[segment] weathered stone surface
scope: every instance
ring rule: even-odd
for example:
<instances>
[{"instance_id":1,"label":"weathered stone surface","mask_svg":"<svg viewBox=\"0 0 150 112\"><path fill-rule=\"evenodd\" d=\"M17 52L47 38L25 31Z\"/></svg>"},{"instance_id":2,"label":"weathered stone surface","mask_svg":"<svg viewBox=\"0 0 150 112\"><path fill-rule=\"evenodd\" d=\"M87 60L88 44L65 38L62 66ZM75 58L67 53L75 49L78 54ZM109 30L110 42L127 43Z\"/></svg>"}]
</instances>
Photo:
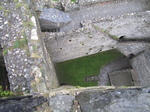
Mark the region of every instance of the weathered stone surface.
<instances>
[{"instance_id":1,"label":"weathered stone surface","mask_svg":"<svg viewBox=\"0 0 150 112\"><path fill-rule=\"evenodd\" d=\"M149 35L150 29L150 24L149 26L150 22L150 12L148 11L144 12L136 13L132 13L127 15L121 15L123 16L117 19L114 19L112 18L108 20L104 21L105 20L104 18L103 22L96 23L96 25L103 29L107 31L111 34L117 36L118 38L122 36L125 36L123 37L128 39L131 38L133 39L134 38L138 39L136 38L150 38L150 33Z\"/></svg>"},{"instance_id":2,"label":"weathered stone surface","mask_svg":"<svg viewBox=\"0 0 150 112\"><path fill-rule=\"evenodd\" d=\"M43 9L38 18L39 18L40 25L42 30L47 30L55 28L58 28L63 26L67 24L71 21L71 19L68 14L53 8L46 8L44 9Z\"/></svg>"},{"instance_id":3,"label":"weathered stone surface","mask_svg":"<svg viewBox=\"0 0 150 112\"><path fill-rule=\"evenodd\" d=\"M29 62L28 53L28 47L27 38L29 35L28 23L29 24L31 24L25 21L30 20L30 18L29 16L31 15L30 10L28 13L29 8L27 4L25 3L21 3L23 4L19 7L16 6L20 3L5 3L3 2L1 3L3 8L1 11L1 21L0 23L2 28L0 41L3 48L4 58L10 84L10 89L13 91L26 91L30 90L30 86L31 76L29 75L31 66Z\"/></svg>"},{"instance_id":4,"label":"weathered stone surface","mask_svg":"<svg viewBox=\"0 0 150 112\"><path fill-rule=\"evenodd\" d=\"M72 1L70 0L34 0L35 8L35 10L42 11L44 7L45 8L54 8L62 10L64 10L64 7L67 6L71 6L71 8L74 4L74 2L70 2ZM76 3L78 2L75 2L75 4Z\"/></svg>"},{"instance_id":5,"label":"weathered stone surface","mask_svg":"<svg viewBox=\"0 0 150 112\"><path fill-rule=\"evenodd\" d=\"M6 67L8 73L8 77L10 84L10 89L13 91L24 91L24 92L28 91L32 92L35 91L44 92L48 89L54 88L58 86L58 83L55 71L49 55L46 49L41 36L40 31L39 25L35 14L35 10L28 7L33 4L28 4L22 1L15 3L17 2L1 2L2 6L1 5L2 10L0 10L1 15L0 18L1 31L0 33L2 37L0 39L1 45L3 49L4 58ZM36 66L38 69L34 70ZM36 80L38 76L39 80ZM35 87L36 83L37 85L39 86ZM40 83L42 86L39 85Z\"/></svg>"},{"instance_id":6,"label":"weathered stone surface","mask_svg":"<svg viewBox=\"0 0 150 112\"><path fill-rule=\"evenodd\" d=\"M111 2L111 0L78 0L78 2L79 4L84 6L85 5L91 5L97 3L106 2L110 1L108 2Z\"/></svg>"},{"instance_id":7,"label":"weathered stone surface","mask_svg":"<svg viewBox=\"0 0 150 112\"><path fill-rule=\"evenodd\" d=\"M104 21L102 24L104 24L104 26L110 25L109 22L112 23L109 21L107 21L106 24L105 23L105 20L111 20L119 17L123 18L121 20L124 20L124 16L130 15L131 13L131 15L136 12L138 13L139 12L146 11L150 9L150 4L149 0L114 0L108 0L111 2L103 3L98 3L94 5L90 6L82 7L80 4L80 10L76 11L69 12L70 16L72 19L71 23L64 27L60 29L60 31L64 31L67 32L67 31L80 28L80 22L86 20L91 20L96 23L103 21ZM99 1L101 0L81 0L78 2L92 2ZM114 27L121 26L124 22L123 21L119 21L117 25L112 27ZM126 33L130 31L124 32L124 29L120 29L118 28L119 31L116 32L118 35L120 31ZM143 22L143 20L140 21L140 17L139 18L137 21L138 21L144 25L148 23ZM136 32L138 29L140 32L138 34L142 31L145 31L140 28L136 28ZM148 26L144 28L144 29L148 30L149 26ZM142 32L145 34L147 34L147 32ZM133 21L131 25L129 25L129 26L133 25ZM100 27L104 28L103 27L103 26L99 26ZM131 29L133 30L132 27ZM114 31L115 33L115 28ZM120 24L121 22L122 24ZM142 24L141 25L142 26Z\"/></svg>"},{"instance_id":8,"label":"weathered stone surface","mask_svg":"<svg viewBox=\"0 0 150 112\"><path fill-rule=\"evenodd\" d=\"M104 92L97 91L93 91L83 92L76 96L77 101L78 100L81 107L82 112L132 112L147 112L149 111L150 101L150 95L148 92L150 89L148 88L146 88L146 90L138 88L136 90L136 88L134 89L130 89L114 90L102 91Z\"/></svg>"},{"instance_id":9,"label":"weathered stone surface","mask_svg":"<svg viewBox=\"0 0 150 112\"><path fill-rule=\"evenodd\" d=\"M3 112L31 112L36 111L38 106L42 105L43 103L47 101L46 99L42 97L28 96L20 96L22 97L7 98L0 99L0 111Z\"/></svg>"},{"instance_id":10,"label":"weathered stone surface","mask_svg":"<svg viewBox=\"0 0 150 112\"><path fill-rule=\"evenodd\" d=\"M140 42L142 43L138 42L122 42L124 43L121 42L119 43L114 47L116 48L122 53L126 56L128 57L131 53L132 54L134 55L138 54L138 53L143 51L149 47L150 47L150 44L148 43Z\"/></svg>"},{"instance_id":11,"label":"weathered stone surface","mask_svg":"<svg viewBox=\"0 0 150 112\"><path fill-rule=\"evenodd\" d=\"M53 112L70 112L71 108L73 104L73 100L76 98L72 95L68 95L58 94L57 95L50 98L49 103L50 107L52 108Z\"/></svg>"},{"instance_id":12,"label":"weathered stone surface","mask_svg":"<svg viewBox=\"0 0 150 112\"><path fill-rule=\"evenodd\" d=\"M55 62L60 62L76 58L84 56L86 56L97 53L109 50L114 49L114 47L117 43L117 41L113 39L109 36L103 32L101 32L98 28L93 26L89 23L90 24L86 23L87 26L78 30L67 33L63 33L63 32L52 34L48 33L44 33L46 34L46 38L45 41L48 52L52 55L52 60Z\"/></svg>"},{"instance_id":13,"label":"weathered stone surface","mask_svg":"<svg viewBox=\"0 0 150 112\"><path fill-rule=\"evenodd\" d=\"M63 11L68 12L69 11L73 11L81 9L80 8L79 4L63 4L62 2L62 5Z\"/></svg>"},{"instance_id":14,"label":"weathered stone surface","mask_svg":"<svg viewBox=\"0 0 150 112\"><path fill-rule=\"evenodd\" d=\"M146 51L142 53L137 56L131 60L131 66L132 64L134 74L139 78L136 79L138 79L137 81L139 82L141 86L149 86L150 84L150 68L149 70L150 66L150 50L149 48L145 50Z\"/></svg>"},{"instance_id":15,"label":"weathered stone surface","mask_svg":"<svg viewBox=\"0 0 150 112\"><path fill-rule=\"evenodd\" d=\"M109 79L111 84L111 86L133 86L134 85L132 79L132 74L131 69L124 69L126 70L123 69L119 71L115 71L108 74L109 75Z\"/></svg>"},{"instance_id":16,"label":"weathered stone surface","mask_svg":"<svg viewBox=\"0 0 150 112\"><path fill-rule=\"evenodd\" d=\"M70 112L82 112L78 101L76 99L75 101L74 99L72 108Z\"/></svg>"},{"instance_id":17,"label":"weathered stone surface","mask_svg":"<svg viewBox=\"0 0 150 112\"><path fill-rule=\"evenodd\" d=\"M100 81L98 82L99 86L106 86L108 83L109 82L108 73L115 71L124 69L131 68L131 66L128 58L127 57L123 57L119 59L112 62L108 64L103 66L100 71L100 76L99 74Z\"/></svg>"}]
</instances>

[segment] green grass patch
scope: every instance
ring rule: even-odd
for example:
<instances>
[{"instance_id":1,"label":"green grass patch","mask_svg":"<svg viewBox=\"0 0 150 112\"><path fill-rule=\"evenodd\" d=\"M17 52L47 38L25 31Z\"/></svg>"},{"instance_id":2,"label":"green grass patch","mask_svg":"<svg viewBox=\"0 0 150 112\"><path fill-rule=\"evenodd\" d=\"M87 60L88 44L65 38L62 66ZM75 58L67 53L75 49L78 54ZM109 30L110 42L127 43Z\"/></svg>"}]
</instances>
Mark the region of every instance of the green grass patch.
<instances>
[{"instance_id":1,"label":"green grass patch","mask_svg":"<svg viewBox=\"0 0 150 112\"><path fill-rule=\"evenodd\" d=\"M57 72L58 77L60 81L60 83L64 83L68 85L72 85L76 86L78 85L84 87L93 86L97 86L97 81L90 82L86 82L85 79L86 76L99 75L100 71L100 69L102 66L123 56L121 53L116 50L110 50L108 51L104 51L106 52L99 53L92 55L79 58L55 64Z\"/></svg>"},{"instance_id":2,"label":"green grass patch","mask_svg":"<svg viewBox=\"0 0 150 112\"><path fill-rule=\"evenodd\" d=\"M71 0L71 2L76 2L76 0Z\"/></svg>"},{"instance_id":3,"label":"green grass patch","mask_svg":"<svg viewBox=\"0 0 150 112\"><path fill-rule=\"evenodd\" d=\"M2 90L2 86L0 84L0 98L6 97L4 98L8 97L12 97L23 96L25 94L21 92L17 92L7 91L9 90L6 91Z\"/></svg>"}]
</instances>

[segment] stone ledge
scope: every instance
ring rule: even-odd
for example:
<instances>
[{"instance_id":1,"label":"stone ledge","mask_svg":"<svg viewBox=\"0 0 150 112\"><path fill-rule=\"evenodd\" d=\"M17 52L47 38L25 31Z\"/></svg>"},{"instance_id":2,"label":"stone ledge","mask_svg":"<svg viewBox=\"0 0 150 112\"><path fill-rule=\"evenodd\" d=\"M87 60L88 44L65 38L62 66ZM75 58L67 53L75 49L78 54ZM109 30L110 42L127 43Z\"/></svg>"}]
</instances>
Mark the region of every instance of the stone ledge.
<instances>
[{"instance_id":1,"label":"stone ledge","mask_svg":"<svg viewBox=\"0 0 150 112\"><path fill-rule=\"evenodd\" d=\"M27 95L29 96L24 96L9 98L1 98L0 101L0 112L9 112L7 111L16 112L32 112L37 110L37 107L41 105L45 102L47 102L47 99L42 96L37 96Z\"/></svg>"}]
</instances>

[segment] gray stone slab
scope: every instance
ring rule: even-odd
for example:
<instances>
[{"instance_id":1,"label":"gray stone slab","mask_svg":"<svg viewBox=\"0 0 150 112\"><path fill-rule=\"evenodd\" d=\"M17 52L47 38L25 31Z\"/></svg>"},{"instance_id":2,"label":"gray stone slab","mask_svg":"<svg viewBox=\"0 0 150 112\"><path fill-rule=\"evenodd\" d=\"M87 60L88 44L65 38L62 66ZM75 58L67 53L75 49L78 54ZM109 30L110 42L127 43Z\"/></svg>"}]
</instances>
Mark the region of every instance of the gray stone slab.
<instances>
[{"instance_id":1,"label":"gray stone slab","mask_svg":"<svg viewBox=\"0 0 150 112\"><path fill-rule=\"evenodd\" d=\"M111 85L116 86L133 86L132 77L131 70L129 69L127 70L123 70L117 71L110 73L109 72L109 76L111 84Z\"/></svg>"},{"instance_id":2,"label":"gray stone slab","mask_svg":"<svg viewBox=\"0 0 150 112\"><path fill-rule=\"evenodd\" d=\"M139 88L133 88L135 89L130 88L128 89L114 90L98 91L93 91L93 90L85 92L82 92L76 96L77 101L78 100L81 107L82 112L149 112L150 100L150 96L149 92L150 88L144 88L143 90Z\"/></svg>"},{"instance_id":3,"label":"gray stone slab","mask_svg":"<svg viewBox=\"0 0 150 112\"><path fill-rule=\"evenodd\" d=\"M97 81L99 80L99 75L95 75L93 76L86 76L85 78L86 82Z\"/></svg>"},{"instance_id":4,"label":"gray stone slab","mask_svg":"<svg viewBox=\"0 0 150 112\"><path fill-rule=\"evenodd\" d=\"M39 16L39 20L41 27L41 29L47 30L46 29L58 28L65 25L71 21L71 20L70 16L66 13L63 12L57 9L51 8L47 8L43 9Z\"/></svg>"}]
</instances>

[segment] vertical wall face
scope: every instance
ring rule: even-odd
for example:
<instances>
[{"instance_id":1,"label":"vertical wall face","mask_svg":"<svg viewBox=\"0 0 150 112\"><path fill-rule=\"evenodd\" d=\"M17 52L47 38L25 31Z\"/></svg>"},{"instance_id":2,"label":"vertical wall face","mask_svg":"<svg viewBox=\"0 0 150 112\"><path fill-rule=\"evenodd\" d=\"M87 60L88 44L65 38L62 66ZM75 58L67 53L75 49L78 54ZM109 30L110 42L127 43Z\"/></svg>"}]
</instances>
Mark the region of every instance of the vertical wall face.
<instances>
[{"instance_id":1,"label":"vertical wall face","mask_svg":"<svg viewBox=\"0 0 150 112\"><path fill-rule=\"evenodd\" d=\"M64 61L81 57L86 56L93 54L94 54L108 50L114 49L114 47L117 43L117 41L113 39L99 29L94 27L91 25L88 26L73 32L67 33L60 33L62 32L55 34L57 35L51 35L50 33L46 33L46 37L45 41L48 52L51 53L52 57L52 60L55 62L60 62Z\"/></svg>"},{"instance_id":2,"label":"vertical wall face","mask_svg":"<svg viewBox=\"0 0 150 112\"><path fill-rule=\"evenodd\" d=\"M54 68L49 56L44 46L45 46L42 40L42 36L40 34L39 26L37 22L35 17L34 10L29 8L29 5L23 2L18 2L18 0L15 4L15 2L1 2L2 6L0 8L1 8L0 12L2 16L0 18L0 28L1 32L0 32L2 36L0 41L3 48L3 53L7 71L8 71L8 76L10 84L10 89L13 91L25 91L27 92L32 90L35 91L41 92L45 92L49 89L54 88L58 86L58 84Z\"/></svg>"},{"instance_id":3,"label":"vertical wall face","mask_svg":"<svg viewBox=\"0 0 150 112\"><path fill-rule=\"evenodd\" d=\"M146 87L150 85L150 68L149 70L150 66L150 49L149 47L146 51L145 49L145 52L137 56L131 60L132 68L133 66L134 74L137 76L134 78L138 78L137 83L139 83L140 86L146 86Z\"/></svg>"}]
</instances>

